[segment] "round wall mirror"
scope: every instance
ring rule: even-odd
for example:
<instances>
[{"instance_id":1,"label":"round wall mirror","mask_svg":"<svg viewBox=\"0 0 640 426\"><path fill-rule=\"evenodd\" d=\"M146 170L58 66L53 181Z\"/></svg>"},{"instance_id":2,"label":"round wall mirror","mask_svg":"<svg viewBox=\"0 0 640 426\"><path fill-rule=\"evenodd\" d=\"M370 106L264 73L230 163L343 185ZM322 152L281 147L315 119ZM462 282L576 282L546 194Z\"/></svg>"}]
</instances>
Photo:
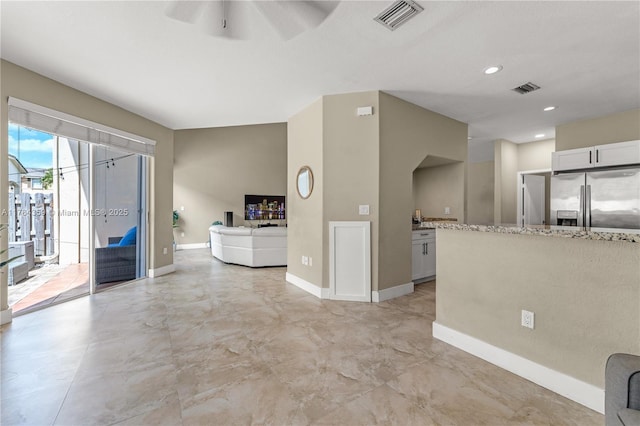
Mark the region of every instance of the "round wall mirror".
<instances>
[{"instance_id":1,"label":"round wall mirror","mask_svg":"<svg viewBox=\"0 0 640 426\"><path fill-rule=\"evenodd\" d=\"M296 182L297 192L301 198L306 199L311 195L313 188L313 174L311 170L308 166L302 166L298 172Z\"/></svg>"}]
</instances>

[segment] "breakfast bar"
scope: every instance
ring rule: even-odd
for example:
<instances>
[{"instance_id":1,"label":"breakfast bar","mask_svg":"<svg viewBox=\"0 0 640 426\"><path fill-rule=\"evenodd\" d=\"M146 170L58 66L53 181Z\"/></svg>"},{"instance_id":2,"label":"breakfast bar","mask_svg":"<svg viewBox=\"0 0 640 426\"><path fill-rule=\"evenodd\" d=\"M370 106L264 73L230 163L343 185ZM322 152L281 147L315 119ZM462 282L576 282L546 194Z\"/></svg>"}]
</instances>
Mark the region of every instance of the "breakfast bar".
<instances>
[{"instance_id":1,"label":"breakfast bar","mask_svg":"<svg viewBox=\"0 0 640 426\"><path fill-rule=\"evenodd\" d=\"M589 229L570 227L546 227L484 226L433 222L422 225L436 229L436 242L438 247L436 317L433 327L433 336L603 413L604 402L604 367L608 356L614 352L640 353L640 232L635 230Z\"/></svg>"}]
</instances>

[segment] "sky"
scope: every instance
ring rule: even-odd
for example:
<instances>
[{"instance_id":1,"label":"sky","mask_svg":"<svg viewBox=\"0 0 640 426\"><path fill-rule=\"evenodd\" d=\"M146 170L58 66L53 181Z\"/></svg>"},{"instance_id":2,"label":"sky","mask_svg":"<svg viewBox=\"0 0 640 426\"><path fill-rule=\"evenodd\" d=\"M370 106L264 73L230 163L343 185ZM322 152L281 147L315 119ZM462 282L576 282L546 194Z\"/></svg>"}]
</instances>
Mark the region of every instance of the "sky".
<instances>
[{"instance_id":1,"label":"sky","mask_svg":"<svg viewBox=\"0 0 640 426\"><path fill-rule=\"evenodd\" d=\"M38 168L47 169L53 167L53 156L54 136L50 134L9 123L9 154L13 155L18 158L23 165L27 168Z\"/></svg>"}]
</instances>

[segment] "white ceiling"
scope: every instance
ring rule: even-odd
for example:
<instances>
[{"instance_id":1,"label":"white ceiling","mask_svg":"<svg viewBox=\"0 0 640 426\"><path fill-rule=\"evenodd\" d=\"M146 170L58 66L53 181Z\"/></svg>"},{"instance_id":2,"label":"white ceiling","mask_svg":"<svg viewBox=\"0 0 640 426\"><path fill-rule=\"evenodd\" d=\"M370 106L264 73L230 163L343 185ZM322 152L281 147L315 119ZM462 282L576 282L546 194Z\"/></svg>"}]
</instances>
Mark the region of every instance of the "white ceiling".
<instances>
[{"instance_id":1,"label":"white ceiling","mask_svg":"<svg viewBox=\"0 0 640 426\"><path fill-rule=\"evenodd\" d=\"M149 1L124 2L72 1L1 1L1 57L5 59L124 108L173 129L198 128L284 121L322 95L378 89L469 124L469 134L478 142L502 138L517 142L532 141L538 132L554 138L554 125L640 107L640 1L552 1L442 2L418 1L426 10L392 33L372 19L392 1L341 1L322 25L284 42L248 1L242 3L254 34L248 42L207 36L194 25L172 20L165 15L166 3ZM509 90L530 80L543 88L525 96ZM487 77L482 69L496 63L505 67L498 73ZM546 105L557 105L557 111L542 112Z\"/></svg>"}]
</instances>

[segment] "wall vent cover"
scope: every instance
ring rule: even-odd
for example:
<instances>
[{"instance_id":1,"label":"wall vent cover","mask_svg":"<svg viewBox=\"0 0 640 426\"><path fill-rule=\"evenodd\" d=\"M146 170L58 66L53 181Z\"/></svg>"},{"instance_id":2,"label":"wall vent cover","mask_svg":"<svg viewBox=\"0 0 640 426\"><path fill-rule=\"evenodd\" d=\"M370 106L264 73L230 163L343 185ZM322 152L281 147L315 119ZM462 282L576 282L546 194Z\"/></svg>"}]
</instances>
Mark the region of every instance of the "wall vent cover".
<instances>
[{"instance_id":1,"label":"wall vent cover","mask_svg":"<svg viewBox=\"0 0 640 426\"><path fill-rule=\"evenodd\" d=\"M419 4L411 0L398 0L373 19L392 31L400 26L416 15L424 10Z\"/></svg>"},{"instance_id":2,"label":"wall vent cover","mask_svg":"<svg viewBox=\"0 0 640 426\"><path fill-rule=\"evenodd\" d=\"M512 89L512 90L517 92L521 94L526 94L537 90L541 87L531 82L527 82L527 83Z\"/></svg>"}]
</instances>

